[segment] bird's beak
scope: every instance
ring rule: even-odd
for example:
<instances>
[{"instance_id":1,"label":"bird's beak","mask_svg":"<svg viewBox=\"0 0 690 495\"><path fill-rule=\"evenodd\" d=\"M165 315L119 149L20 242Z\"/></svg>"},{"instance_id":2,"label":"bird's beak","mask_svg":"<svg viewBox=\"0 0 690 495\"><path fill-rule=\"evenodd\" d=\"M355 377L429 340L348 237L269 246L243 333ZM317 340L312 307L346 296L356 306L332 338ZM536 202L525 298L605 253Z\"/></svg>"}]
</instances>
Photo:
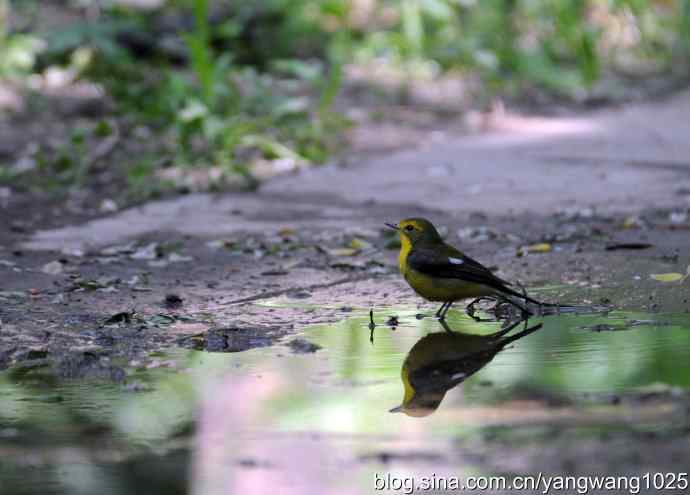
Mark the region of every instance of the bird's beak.
<instances>
[{"instance_id":1,"label":"bird's beak","mask_svg":"<svg viewBox=\"0 0 690 495\"><path fill-rule=\"evenodd\" d=\"M403 412L403 406L401 405L396 407L395 407L389 410L390 413L399 413Z\"/></svg>"},{"instance_id":2,"label":"bird's beak","mask_svg":"<svg viewBox=\"0 0 690 495\"><path fill-rule=\"evenodd\" d=\"M385 223L386 226L390 228L395 230L399 230L399 229L398 225L389 223Z\"/></svg>"}]
</instances>

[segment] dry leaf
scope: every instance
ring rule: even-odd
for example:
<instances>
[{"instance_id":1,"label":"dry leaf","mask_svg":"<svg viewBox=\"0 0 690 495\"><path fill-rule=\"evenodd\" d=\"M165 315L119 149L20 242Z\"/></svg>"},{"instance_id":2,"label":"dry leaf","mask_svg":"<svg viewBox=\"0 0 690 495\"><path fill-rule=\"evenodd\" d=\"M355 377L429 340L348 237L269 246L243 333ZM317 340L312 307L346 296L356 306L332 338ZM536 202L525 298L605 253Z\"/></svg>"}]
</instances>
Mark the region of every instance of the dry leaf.
<instances>
[{"instance_id":1,"label":"dry leaf","mask_svg":"<svg viewBox=\"0 0 690 495\"><path fill-rule=\"evenodd\" d=\"M540 243L531 245L527 246L524 246L518 249L517 256L523 256L529 253L546 253L552 251L552 245L549 243Z\"/></svg>"},{"instance_id":2,"label":"dry leaf","mask_svg":"<svg viewBox=\"0 0 690 495\"><path fill-rule=\"evenodd\" d=\"M622 225L623 229L630 229L637 228L641 227L642 223L640 218L636 216L630 216L626 218L625 219Z\"/></svg>"},{"instance_id":3,"label":"dry leaf","mask_svg":"<svg viewBox=\"0 0 690 495\"><path fill-rule=\"evenodd\" d=\"M53 261L44 265L41 269L42 272L48 274L53 275L57 275L63 272L63 264L58 261Z\"/></svg>"},{"instance_id":4,"label":"dry leaf","mask_svg":"<svg viewBox=\"0 0 690 495\"><path fill-rule=\"evenodd\" d=\"M368 242L358 238L354 238L350 243L350 247L357 250L367 249L372 247L371 243Z\"/></svg>"},{"instance_id":5,"label":"dry leaf","mask_svg":"<svg viewBox=\"0 0 690 495\"><path fill-rule=\"evenodd\" d=\"M332 249L328 250L328 254L332 256L353 256L357 254L358 250L357 249L349 248L339 248L335 249Z\"/></svg>"},{"instance_id":6,"label":"dry leaf","mask_svg":"<svg viewBox=\"0 0 690 495\"><path fill-rule=\"evenodd\" d=\"M685 275L678 273L667 273L663 274L654 274L650 275L652 279L662 282L673 282L685 279L687 275Z\"/></svg>"},{"instance_id":7,"label":"dry leaf","mask_svg":"<svg viewBox=\"0 0 690 495\"><path fill-rule=\"evenodd\" d=\"M133 253L130 256L131 259L150 260L155 260L158 256L158 243L154 242L139 248Z\"/></svg>"}]
</instances>

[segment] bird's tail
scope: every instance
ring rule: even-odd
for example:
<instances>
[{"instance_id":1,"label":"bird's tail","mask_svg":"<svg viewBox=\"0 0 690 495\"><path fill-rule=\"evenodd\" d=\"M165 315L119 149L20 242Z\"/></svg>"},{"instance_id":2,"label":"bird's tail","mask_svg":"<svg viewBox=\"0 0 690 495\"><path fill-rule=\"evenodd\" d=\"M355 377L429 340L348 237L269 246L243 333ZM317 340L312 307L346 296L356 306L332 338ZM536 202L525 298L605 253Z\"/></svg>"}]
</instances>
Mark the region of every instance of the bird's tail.
<instances>
[{"instance_id":1,"label":"bird's tail","mask_svg":"<svg viewBox=\"0 0 690 495\"><path fill-rule=\"evenodd\" d=\"M562 314L586 314L599 313L611 310L611 307L602 305L584 306L571 305L567 304L549 303L541 302L524 294L522 294L508 287L503 286L503 296L509 296L514 297L535 305L538 307L538 314L543 316L547 315ZM525 311L529 313L534 314L529 308L525 308L519 305L514 301L507 297L512 304L520 306Z\"/></svg>"},{"instance_id":2,"label":"bird's tail","mask_svg":"<svg viewBox=\"0 0 690 495\"><path fill-rule=\"evenodd\" d=\"M509 295L539 306L544 306L548 307L559 306L558 304L544 303L532 298L525 294L522 294L508 287L504 286L500 288L504 294Z\"/></svg>"}]
</instances>

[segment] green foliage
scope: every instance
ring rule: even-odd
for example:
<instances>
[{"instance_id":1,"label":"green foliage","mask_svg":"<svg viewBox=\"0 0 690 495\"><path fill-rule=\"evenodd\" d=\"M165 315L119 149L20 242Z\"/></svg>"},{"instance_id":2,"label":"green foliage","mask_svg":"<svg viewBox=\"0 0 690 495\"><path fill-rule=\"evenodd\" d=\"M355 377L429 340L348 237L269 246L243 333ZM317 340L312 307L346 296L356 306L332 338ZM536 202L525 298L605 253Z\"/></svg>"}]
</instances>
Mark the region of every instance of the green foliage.
<instances>
[{"instance_id":1,"label":"green foliage","mask_svg":"<svg viewBox=\"0 0 690 495\"><path fill-rule=\"evenodd\" d=\"M379 6L395 10L398 21L387 29L368 32L352 48L360 59L382 58L405 66L420 60L431 62L441 69L458 68L479 72L491 85L508 87L535 85L559 93L569 94L594 87L604 71L619 69L617 60L621 54L644 61L655 61L659 70L669 70L673 62L670 56L683 43L685 54L690 53L688 12L690 8L685 0L618 0L614 1L594 0L557 1L553 0L400 0L396 2L377 2Z\"/></svg>"},{"instance_id":2,"label":"green foliage","mask_svg":"<svg viewBox=\"0 0 690 495\"><path fill-rule=\"evenodd\" d=\"M26 34L8 29L9 1L0 0L0 77L21 77L53 64L66 65L105 86L121 114L152 131L162 145L155 151L168 159L152 161L180 166L220 167L226 174L242 176L253 187L255 164L276 161L301 165L325 162L338 146L338 137L349 122L333 110L347 64L377 61L411 71L420 68L433 75L449 69L479 75L488 93L497 91L517 94L532 87L561 95L577 96L592 91L603 76L619 70L628 75L686 71L690 63L690 3L684 0L373 0L364 3L347 0L259 0L252 2L220 2L212 0L171 0L163 10L146 14L127 8L101 5L100 14L50 32ZM51 161L62 171L60 176L82 182L89 170L80 163L80 143L70 142ZM157 18L171 13L180 25L159 37ZM144 54L122 42L123 34L143 37L148 48ZM174 57L160 40L166 36L178 40ZM158 165L140 169L156 173Z\"/></svg>"},{"instance_id":3,"label":"green foliage","mask_svg":"<svg viewBox=\"0 0 690 495\"><path fill-rule=\"evenodd\" d=\"M14 77L28 73L33 67L37 56L44 46L40 38L27 34L14 34L9 32L9 23L10 5L8 0L0 0L0 78L5 77Z\"/></svg>"},{"instance_id":4,"label":"green foliage","mask_svg":"<svg viewBox=\"0 0 690 495\"><path fill-rule=\"evenodd\" d=\"M690 61L690 2L684 2L681 14L678 18L678 22L677 29L680 34L679 46L681 47L681 51L686 60Z\"/></svg>"},{"instance_id":5,"label":"green foliage","mask_svg":"<svg viewBox=\"0 0 690 495\"><path fill-rule=\"evenodd\" d=\"M198 79L204 103L208 106L213 106L215 97L215 83L219 73L222 73L229 63L228 59L221 59L214 61L212 50L210 43L208 18L208 0L196 0L194 4L194 10L195 28L194 32L186 37L191 60L191 65Z\"/></svg>"}]
</instances>

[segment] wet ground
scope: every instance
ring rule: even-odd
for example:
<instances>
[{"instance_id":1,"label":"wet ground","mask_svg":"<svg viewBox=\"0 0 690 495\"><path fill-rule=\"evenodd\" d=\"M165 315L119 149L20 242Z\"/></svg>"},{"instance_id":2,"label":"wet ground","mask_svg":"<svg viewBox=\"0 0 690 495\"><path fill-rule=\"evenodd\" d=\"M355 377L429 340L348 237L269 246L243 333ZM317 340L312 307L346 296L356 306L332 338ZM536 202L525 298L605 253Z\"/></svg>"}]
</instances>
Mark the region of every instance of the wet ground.
<instances>
[{"instance_id":1,"label":"wet ground","mask_svg":"<svg viewBox=\"0 0 690 495\"><path fill-rule=\"evenodd\" d=\"M690 163L686 163L687 92L669 100L566 119L507 118L494 124L490 133L473 137L420 135L423 146L386 157L274 180L254 194L188 195L114 213L86 216L52 215L46 204L3 199L0 227L0 384L4 398L0 406L0 493L232 493L237 492L372 493L376 474L416 475L623 474L682 471L687 465L690 407L690 320L688 300ZM500 335L505 321L476 323L457 306L445 327L430 317L437 308L421 302L396 274L397 244L381 224L420 214L440 225L447 239L509 280L520 280L537 299L598 309L533 318ZM368 309L373 308L377 326L370 336Z\"/></svg>"}]
</instances>

